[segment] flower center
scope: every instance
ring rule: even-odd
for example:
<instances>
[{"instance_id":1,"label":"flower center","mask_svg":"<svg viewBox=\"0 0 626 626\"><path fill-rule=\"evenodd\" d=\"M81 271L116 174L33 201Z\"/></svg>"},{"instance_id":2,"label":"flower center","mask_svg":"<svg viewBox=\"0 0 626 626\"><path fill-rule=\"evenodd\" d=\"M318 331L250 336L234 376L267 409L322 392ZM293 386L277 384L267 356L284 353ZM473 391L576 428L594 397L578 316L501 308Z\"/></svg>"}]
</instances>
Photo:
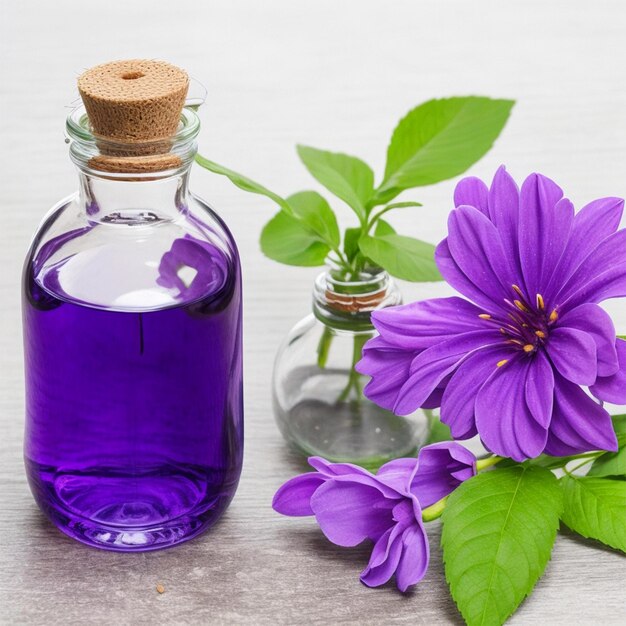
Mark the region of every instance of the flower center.
<instances>
[{"instance_id":1,"label":"flower center","mask_svg":"<svg viewBox=\"0 0 626 626\"><path fill-rule=\"evenodd\" d=\"M505 298L506 309L510 309L505 316L494 317L488 313L479 314L480 318L497 325L506 342L527 354L531 355L544 345L548 339L550 330L558 319L558 312L556 307L549 314L545 307L545 302L542 294L536 294L535 302L530 304L519 287L513 283L512 288L514 295L511 299ZM498 366L504 365L507 360L499 361Z\"/></svg>"}]
</instances>

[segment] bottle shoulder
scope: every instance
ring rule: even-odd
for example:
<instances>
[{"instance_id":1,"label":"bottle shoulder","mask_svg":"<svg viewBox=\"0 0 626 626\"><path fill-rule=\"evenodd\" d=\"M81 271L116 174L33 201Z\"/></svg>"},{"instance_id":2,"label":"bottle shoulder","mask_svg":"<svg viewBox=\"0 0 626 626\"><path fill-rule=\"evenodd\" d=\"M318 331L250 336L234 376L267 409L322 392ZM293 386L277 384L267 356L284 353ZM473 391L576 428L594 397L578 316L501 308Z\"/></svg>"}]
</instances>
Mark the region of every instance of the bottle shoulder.
<instances>
[{"instance_id":1,"label":"bottle shoulder","mask_svg":"<svg viewBox=\"0 0 626 626\"><path fill-rule=\"evenodd\" d=\"M224 222L205 201L192 194L187 195L185 201L174 210L162 211L152 208L114 211L93 216L76 193L59 202L50 210L37 230L25 263L25 289L43 289L55 297L99 308L134 311L159 309L186 304L226 290L232 291L239 283L239 257L233 237Z\"/></svg>"}]
</instances>

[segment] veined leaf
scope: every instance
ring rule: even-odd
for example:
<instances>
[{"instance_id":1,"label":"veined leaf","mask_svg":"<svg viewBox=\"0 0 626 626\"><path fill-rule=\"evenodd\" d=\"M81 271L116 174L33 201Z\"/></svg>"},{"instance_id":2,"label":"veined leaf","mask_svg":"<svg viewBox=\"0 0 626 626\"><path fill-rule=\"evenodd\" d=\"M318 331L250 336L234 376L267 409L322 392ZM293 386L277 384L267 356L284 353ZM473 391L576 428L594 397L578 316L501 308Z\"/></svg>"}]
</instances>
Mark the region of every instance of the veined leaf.
<instances>
[{"instance_id":1,"label":"veined leaf","mask_svg":"<svg viewBox=\"0 0 626 626\"><path fill-rule=\"evenodd\" d=\"M363 219L366 214L366 206L373 194L374 178L373 171L366 163L355 157L343 154L320 150L310 147L298 145L297 150L301 160L315 179L323 185L330 191L344 201Z\"/></svg>"},{"instance_id":2,"label":"veined leaf","mask_svg":"<svg viewBox=\"0 0 626 626\"><path fill-rule=\"evenodd\" d=\"M477 161L490 149L506 123L514 102L510 100L494 100L489 98L472 96L430 100L411 110L399 123L393 133L387 154L387 161L384 179L377 192L376 204L387 202L405 189L432 184L461 174Z\"/></svg>"},{"instance_id":3,"label":"veined leaf","mask_svg":"<svg viewBox=\"0 0 626 626\"><path fill-rule=\"evenodd\" d=\"M562 508L562 497L557 480L551 472L543 468L517 465L508 468L482 473L461 484L449 497L442 518L443 522L442 543L446 577L454 600L468 625L502 625L520 603L531 591L543 572L549 559L559 523L559 518Z\"/></svg>"},{"instance_id":4,"label":"veined leaf","mask_svg":"<svg viewBox=\"0 0 626 626\"><path fill-rule=\"evenodd\" d=\"M326 257L330 251L329 246L309 230L302 221L282 211L272 218L265 226L262 231L260 240L262 252L270 258L281 263L298 266L319 266L324 265Z\"/></svg>"},{"instance_id":5,"label":"veined leaf","mask_svg":"<svg viewBox=\"0 0 626 626\"><path fill-rule=\"evenodd\" d=\"M587 475L596 477L619 476L626 476L626 444L616 452L608 452L602 455L594 461ZM626 518L623 523L626 524Z\"/></svg>"},{"instance_id":6,"label":"veined leaf","mask_svg":"<svg viewBox=\"0 0 626 626\"><path fill-rule=\"evenodd\" d=\"M434 246L416 239L395 234L390 234L382 236L365 236L360 239L359 246L364 255L394 276L406 280L416 282L439 281L441 277L434 261Z\"/></svg>"},{"instance_id":7,"label":"veined leaf","mask_svg":"<svg viewBox=\"0 0 626 626\"><path fill-rule=\"evenodd\" d=\"M626 434L626 415L612 415L612 421L615 432L618 436L621 435Z\"/></svg>"},{"instance_id":8,"label":"veined leaf","mask_svg":"<svg viewBox=\"0 0 626 626\"><path fill-rule=\"evenodd\" d=\"M573 477L567 475L560 479L564 497L564 509L561 520L572 530L585 537L595 539L613 548L626 552L626 481L592 477Z\"/></svg>"},{"instance_id":9,"label":"veined leaf","mask_svg":"<svg viewBox=\"0 0 626 626\"><path fill-rule=\"evenodd\" d=\"M289 196L286 200L293 212L294 216L301 220L308 228L331 247L337 248L341 239L336 217L325 198L315 191L304 191Z\"/></svg>"},{"instance_id":10,"label":"veined leaf","mask_svg":"<svg viewBox=\"0 0 626 626\"><path fill-rule=\"evenodd\" d=\"M421 207L424 205L415 201L403 201L399 202L391 203L385 207L384 211L391 210L402 208L417 207Z\"/></svg>"},{"instance_id":11,"label":"veined leaf","mask_svg":"<svg viewBox=\"0 0 626 626\"><path fill-rule=\"evenodd\" d=\"M230 179L233 184L246 191L266 196L278 204L286 213L291 214L291 209L285 199L256 182L230 169L220 165L200 155L196 155L195 161L204 168L214 173L225 176Z\"/></svg>"}]
</instances>

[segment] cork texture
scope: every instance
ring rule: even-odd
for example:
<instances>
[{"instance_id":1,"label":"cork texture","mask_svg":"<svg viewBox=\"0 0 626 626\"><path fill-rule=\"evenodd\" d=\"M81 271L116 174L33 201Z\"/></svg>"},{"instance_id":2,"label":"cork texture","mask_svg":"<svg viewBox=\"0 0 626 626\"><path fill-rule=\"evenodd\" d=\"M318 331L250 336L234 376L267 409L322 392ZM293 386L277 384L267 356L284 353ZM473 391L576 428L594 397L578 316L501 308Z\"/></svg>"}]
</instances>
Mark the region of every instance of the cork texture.
<instances>
[{"instance_id":1,"label":"cork texture","mask_svg":"<svg viewBox=\"0 0 626 626\"><path fill-rule=\"evenodd\" d=\"M176 132L189 87L189 78L184 70L163 61L133 59L110 62L86 70L78 79L78 89L86 109L93 133L103 156L92 159L93 164L107 165L106 171L158 171L166 163L170 163L179 158L169 154L167 159L155 158L152 167L145 155L163 155L169 152L172 138ZM139 160L133 165L135 156Z\"/></svg>"}]
</instances>

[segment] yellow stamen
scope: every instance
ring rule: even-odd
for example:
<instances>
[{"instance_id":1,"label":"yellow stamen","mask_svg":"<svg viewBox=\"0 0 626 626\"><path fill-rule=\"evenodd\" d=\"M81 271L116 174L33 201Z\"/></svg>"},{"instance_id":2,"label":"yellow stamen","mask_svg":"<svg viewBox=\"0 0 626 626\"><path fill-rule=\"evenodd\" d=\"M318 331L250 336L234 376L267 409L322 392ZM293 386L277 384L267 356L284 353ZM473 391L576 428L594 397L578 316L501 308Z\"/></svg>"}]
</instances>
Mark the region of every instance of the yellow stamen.
<instances>
[{"instance_id":1,"label":"yellow stamen","mask_svg":"<svg viewBox=\"0 0 626 626\"><path fill-rule=\"evenodd\" d=\"M516 307L520 310L524 312L528 312L528 308L519 300L514 300L514 303Z\"/></svg>"},{"instance_id":2,"label":"yellow stamen","mask_svg":"<svg viewBox=\"0 0 626 626\"><path fill-rule=\"evenodd\" d=\"M519 286L513 284L512 287L515 292L521 297L523 297L523 294Z\"/></svg>"},{"instance_id":3,"label":"yellow stamen","mask_svg":"<svg viewBox=\"0 0 626 626\"><path fill-rule=\"evenodd\" d=\"M543 339L544 337L545 339L546 335L543 331L539 330L538 330L536 331L535 332L536 336Z\"/></svg>"},{"instance_id":4,"label":"yellow stamen","mask_svg":"<svg viewBox=\"0 0 626 626\"><path fill-rule=\"evenodd\" d=\"M479 314L478 317L482 319L487 320L491 319L492 316L488 314L484 313L485 314Z\"/></svg>"},{"instance_id":5,"label":"yellow stamen","mask_svg":"<svg viewBox=\"0 0 626 626\"><path fill-rule=\"evenodd\" d=\"M527 344L523 346L524 353L525 352L529 353L532 352L534 350L534 346L531 344Z\"/></svg>"},{"instance_id":6,"label":"yellow stamen","mask_svg":"<svg viewBox=\"0 0 626 626\"><path fill-rule=\"evenodd\" d=\"M545 303L543 298L541 294L536 294L536 299L538 308L542 311L545 307Z\"/></svg>"},{"instance_id":7,"label":"yellow stamen","mask_svg":"<svg viewBox=\"0 0 626 626\"><path fill-rule=\"evenodd\" d=\"M506 330L504 329L506 328L500 327L500 329L499 329L501 333L505 335L508 334Z\"/></svg>"},{"instance_id":8,"label":"yellow stamen","mask_svg":"<svg viewBox=\"0 0 626 626\"><path fill-rule=\"evenodd\" d=\"M497 367L501 367L507 363L508 361L508 359L503 359L497 363Z\"/></svg>"},{"instance_id":9,"label":"yellow stamen","mask_svg":"<svg viewBox=\"0 0 626 626\"><path fill-rule=\"evenodd\" d=\"M551 322L555 322L558 318L558 314L556 309L554 309L551 313L549 317L549 321Z\"/></svg>"}]
</instances>

